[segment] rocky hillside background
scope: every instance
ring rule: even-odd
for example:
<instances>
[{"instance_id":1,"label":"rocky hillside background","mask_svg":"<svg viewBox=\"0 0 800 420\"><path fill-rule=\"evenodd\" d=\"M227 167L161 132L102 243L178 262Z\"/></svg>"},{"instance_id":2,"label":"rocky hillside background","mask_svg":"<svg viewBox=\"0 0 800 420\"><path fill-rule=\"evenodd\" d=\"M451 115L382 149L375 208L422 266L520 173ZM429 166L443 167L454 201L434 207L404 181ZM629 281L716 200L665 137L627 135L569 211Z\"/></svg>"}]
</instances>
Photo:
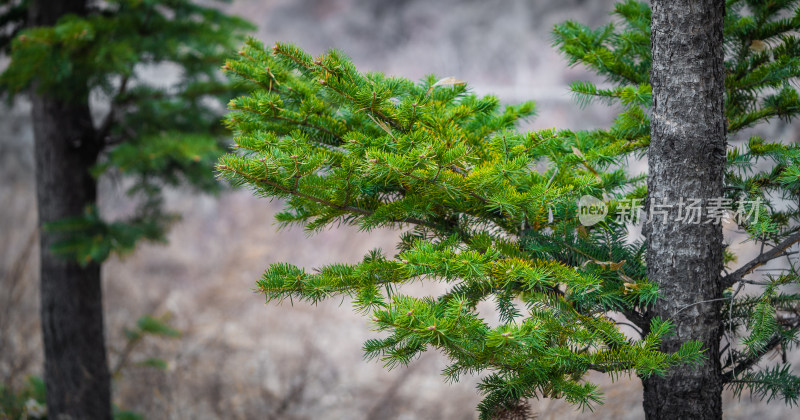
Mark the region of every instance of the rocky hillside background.
<instances>
[{"instance_id":1,"label":"rocky hillside background","mask_svg":"<svg viewBox=\"0 0 800 420\"><path fill-rule=\"evenodd\" d=\"M125 343L123 330L145 314L171 314L171 323L184 333L179 339L149 339L135 349L114 383L117 404L155 419L471 419L476 417L476 377L446 385L439 373L445 362L437 353L428 353L407 368L386 372L378 362L362 360L361 343L371 335L366 319L351 312L348 302L331 301L315 306L303 304L264 305L262 297L253 292L254 284L268 263L284 261L309 268L332 262L355 262L373 247L392 253L398 232L380 231L367 234L343 227L309 237L298 227L277 232L272 219L281 202L255 199L245 191L228 191L215 198L172 190L168 207L185 215L169 235L169 245L143 245L133 255L112 259L103 269L111 366L119 362ZM554 24L570 18L595 26L609 21L612 1L425 0L236 0L225 8L258 24L258 37L266 42L290 41L316 54L330 48L342 49L365 71L379 71L416 79L430 73L467 80L478 93L494 93L507 102L536 99L539 112L526 128L570 127L587 128L607 126L613 119L613 110L600 106L581 109L572 101L566 87L573 80L598 80L581 68L568 68L564 59L551 47L550 30ZM0 381L19 387L26 375L41 373L36 263L38 259L31 126L28 104L20 100L14 107L0 107L0 315ZM622 378L613 384L600 374L589 377L604 384L605 404L585 414L560 401L545 399L531 402L541 419L597 418L606 419L641 419L641 383L635 378ZM789 409L777 402L769 406L749 399L735 400L726 395L726 419L791 418ZM106 215L123 215L130 210L118 179L102 179L101 208ZM135 363L156 355L169 362L166 372L140 366ZM437 294L443 286L414 284L403 290L409 294ZM796 139L794 127L777 125L766 128L775 135ZM140 69L155 77L170 77L164 70Z\"/></svg>"}]
</instances>

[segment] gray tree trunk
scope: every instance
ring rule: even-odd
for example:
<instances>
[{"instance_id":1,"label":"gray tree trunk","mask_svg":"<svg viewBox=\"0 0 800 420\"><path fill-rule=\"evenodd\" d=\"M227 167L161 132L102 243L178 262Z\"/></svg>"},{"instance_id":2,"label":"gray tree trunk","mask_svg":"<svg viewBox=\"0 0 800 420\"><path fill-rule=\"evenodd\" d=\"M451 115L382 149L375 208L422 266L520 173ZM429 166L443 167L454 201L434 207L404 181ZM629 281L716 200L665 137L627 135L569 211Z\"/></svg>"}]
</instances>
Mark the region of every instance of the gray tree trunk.
<instances>
[{"instance_id":1,"label":"gray tree trunk","mask_svg":"<svg viewBox=\"0 0 800 420\"><path fill-rule=\"evenodd\" d=\"M721 297L720 276L722 265L722 231L720 225L677 222L679 200L708 199L722 196L726 143L726 123L724 112L723 18L726 2L719 0L652 0L652 72L653 110L649 153L648 204L673 204L668 220L657 217L646 229L648 278L659 285L661 295L649 315L673 320L677 332L662 343L662 351L675 352L683 342L695 339L703 342L707 359L700 367L682 366L671 369L665 377L654 377L644 380L644 410L648 419L720 419L722 415L721 399L722 381L719 354L721 328L720 301L711 301Z\"/></svg>"},{"instance_id":2,"label":"gray tree trunk","mask_svg":"<svg viewBox=\"0 0 800 420\"><path fill-rule=\"evenodd\" d=\"M50 251L54 236L40 228L42 224L68 217L80 216L86 207L96 203L96 181L88 172L96 161L99 149L88 105L88 91L76 85L77 96L68 102L51 97L47 92L32 92L38 205L41 249L40 271L41 281L41 315L45 360L45 377L48 419L110 419L112 413L110 399L110 380L105 346L100 266L94 262L82 267L77 262L54 256ZM29 22L31 26L52 25L66 13L84 14L86 6L84 0L49 1L31 0L29 7Z\"/></svg>"}]
</instances>

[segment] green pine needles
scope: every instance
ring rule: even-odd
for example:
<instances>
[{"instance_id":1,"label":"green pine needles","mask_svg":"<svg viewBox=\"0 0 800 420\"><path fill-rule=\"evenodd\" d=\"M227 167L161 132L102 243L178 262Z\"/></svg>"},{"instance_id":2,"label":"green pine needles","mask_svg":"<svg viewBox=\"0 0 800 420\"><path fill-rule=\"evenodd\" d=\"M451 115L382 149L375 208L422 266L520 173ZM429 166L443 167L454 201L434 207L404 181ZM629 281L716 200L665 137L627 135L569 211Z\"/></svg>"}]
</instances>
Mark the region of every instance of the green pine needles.
<instances>
[{"instance_id":1,"label":"green pine needles","mask_svg":"<svg viewBox=\"0 0 800 420\"><path fill-rule=\"evenodd\" d=\"M224 68L248 85L252 94L232 100L227 124L235 131L237 153L223 157L218 169L231 183L252 187L258 196L286 198L287 209L277 216L282 224L301 223L311 232L342 222L368 230L382 226L406 229L394 258L374 250L356 265L336 264L309 271L285 264L271 265L257 287L270 300L297 299L315 302L337 295L352 296L355 310L370 313L376 328L386 336L365 342L366 357L380 359L389 367L408 364L421 352L433 347L447 354L451 362L443 374L456 381L461 374L489 372L480 389L487 395L480 408L484 415L532 396L562 397L581 406L590 406L601 397L595 385L581 381L587 370L646 375L664 372L669 365L698 360L700 343L690 342L676 354L663 354L655 350L672 325L656 318L642 340L629 339L620 332L607 312L643 308L656 297L656 289L642 278L641 244L627 247L619 236L612 251L620 258L609 261L590 256L607 251L588 247L596 233L578 229L576 198L623 185L628 180L621 171L599 172L575 148L581 145L573 133L550 130L522 134L512 130L516 122L533 114L533 103L501 107L497 98L471 95L462 81L429 77L419 83L375 73L362 74L337 50L315 59L291 45L277 44L271 52L250 39L236 60L229 60ZM416 280L443 281L453 286L448 293L434 298L399 295L396 287ZM502 322L492 327L475 311L478 301L494 299ZM550 164L546 171L535 170L536 164ZM568 258L573 251L587 256Z\"/></svg>"},{"instance_id":2,"label":"green pine needles","mask_svg":"<svg viewBox=\"0 0 800 420\"><path fill-rule=\"evenodd\" d=\"M380 337L365 342L366 357L380 359L388 368L407 364L430 347L443 352L451 362L442 374L454 382L464 373L483 374L481 418L489 418L532 397L563 398L585 409L602 400L597 386L584 380L587 371L646 376L663 373L672 365L697 362L704 356L701 342L687 342L673 355L658 351L661 338L673 331L670 321L650 317L646 310L658 297L657 287L646 279L644 241L628 241L627 219L612 217L630 210L630 203L646 199L645 177L624 171L629 158L646 155L649 139L650 10L646 3L626 1L614 10L620 22L594 30L570 21L555 28L555 42L572 64L584 64L606 77L610 86L603 89L585 81L571 85L580 103L596 100L619 106L620 114L609 130L543 130L521 134L514 124L535 114L533 103L502 107L497 97L473 95L462 80L429 76L418 83L377 73L360 73L339 50L314 58L290 44L277 44L270 50L250 39L235 59L228 60L224 68L250 91L230 102L227 124L235 133L235 152L220 158L219 174L235 185L250 187L257 196L285 199L286 209L276 217L281 224L302 224L310 233L338 224L356 225L365 231L384 226L404 231L394 256L373 250L358 264L334 264L309 271L283 263L270 266L257 286L269 301L296 299L315 303L334 296L350 296L355 310L368 314ZM799 282L795 270L768 280L762 294L744 294L740 285L761 282L745 278L756 268L785 253L800 237L797 220L800 179L797 147L755 137L730 150L725 200L741 203L747 213L760 212L759 220L738 218L738 227L764 246L762 256L723 277L727 291L724 373L730 387L796 402L799 380L784 368L755 372L756 363L771 349L788 349L797 339L799 295L783 293L781 288ZM726 104L731 142L740 130L777 117L790 120L800 109L792 84L800 73L800 43L792 33L800 27L795 1L752 2L730 1L726 25ZM576 201L585 194L604 198L610 215L593 226L580 225ZM419 297L402 294L398 287L417 280L447 282L447 294ZM480 301L494 301L501 322L493 325L475 310ZM639 337L625 336L618 327L624 316L637 330Z\"/></svg>"}]
</instances>

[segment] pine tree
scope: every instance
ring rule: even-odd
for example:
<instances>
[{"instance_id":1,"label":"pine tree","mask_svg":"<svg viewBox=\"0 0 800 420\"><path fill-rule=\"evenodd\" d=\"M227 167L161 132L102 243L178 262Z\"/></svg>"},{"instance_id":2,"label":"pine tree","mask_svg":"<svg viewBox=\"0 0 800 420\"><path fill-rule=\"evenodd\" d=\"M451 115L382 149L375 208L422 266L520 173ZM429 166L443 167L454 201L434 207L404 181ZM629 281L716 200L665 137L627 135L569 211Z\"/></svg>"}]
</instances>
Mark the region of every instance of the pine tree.
<instances>
[{"instance_id":1,"label":"pine tree","mask_svg":"<svg viewBox=\"0 0 800 420\"><path fill-rule=\"evenodd\" d=\"M680 125L687 141L671 139L685 150L671 150L662 133L658 148L650 149L651 161L653 152L668 153L658 159L684 159L684 163L665 175L673 180L690 172L694 176L675 183L685 188L671 197L694 193L699 198L719 198L716 204L732 206L736 216L733 221L762 252L735 270L728 268L737 257L726 250L718 230L695 226L694 231L667 232L678 227L659 226L657 215L648 234L661 229L660 245L673 252L681 248L688 260L649 251L648 269L661 273L649 278L660 283L660 299L654 307L642 315L646 317L674 314L669 318L686 326L676 340L666 339L662 350L669 351L687 337L703 340L712 360L697 372L675 369L666 377L645 379L645 411L650 418L681 416L720 418L721 412L720 391L724 385L739 395L745 390L768 400L779 398L790 404L797 403L800 379L792 374L784 354L797 342L799 296L790 287L799 281L795 263L790 258L788 271L759 280L752 271L776 259L790 257L789 249L800 240L798 232L798 192L794 179L798 171L798 150L795 144L753 136L744 139L740 131L777 118L790 122L800 111L797 93L793 85L800 73L798 39L794 33L800 26L800 12L797 1L728 1L723 22L717 22L722 32L724 56L699 62L701 47L684 63L677 62L693 41L686 39L679 52L662 51L681 73L705 80L705 89L685 80L680 83L695 90L667 92L682 86L666 87L668 100L684 104L702 102L716 106L724 99L724 126L728 144L725 163L715 167L712 160L722 157L723 144L712 144L718 137L712 126L684 112ZM616 13L623 23L621 27L610 25L594 30L571 21L556 28L557 43L573 64L583 63L606 77L615 87L601 90L588 83L576 83L571 88L582 100L600 99L629 106L631 92L646 92L636 111L642 115L640 129L649 133L651 113L671 113L673 122L681 110L653 110L649 73L653 58L650 44L651 12L647 4L628 1L617 5ZM757 369L757 364L771 351L783 352L783 363L773 368ZM682 8L677 2L662 6L659 24L680 21L670 7ZM722 99L716 92L701 99L699 93L713 85L714 76L724 78ZM664 187L650 192L648 208L665 203ZM698 25L714 31L713 18L689 16ZM697 188L723 190L703 196ZM691 171L706 166L701 179ZM687 250L705 243L708 249ZM671 236L680 242L665 246ZM693 32L684 27L673 34ZM681 10L700 10L696 4ZM722 275L714 266L723 262ZM670 80L659 76L664 88ZM702 108L697 106L692 112L700 114ZM649 176L654 176L653 161ZM706 200L706 209L714 205ZM756 217L738 217L745 213ZM711 43L707 36L701 43Z\"/></svg>"},{"instance_id":2,"label":"pine tree","mask_svg":"<svg viewBox=\"0 0 800 420\"><path fill-rule=\"evenodd\" d=\"M219 106L236 93L219 71L218 64L243 38L243 32L252 28L246 22L188 0L110 0L102 2L71 0L57 2L6 0L0 2L1 47L12 59L0 78L0 87L12 97L27 92L32 100L41 245L41 313L45 353L45 377L48 413L51 418L111 418L109 375L104 339L100 265L112 253L129 253L140 240L163 241L165 231L176 216L163 211L161 190L167 186L187 185L202 191L217 191L218 185L207 169L223 151L226 135L220 123ZM138 206L134 214L126 220L107 220L97 212L97 178L109 172L132 180L129 193ZM174 83L151 83L140 71L150 65L173 65L181 73ZM101 95L109 106L100 122L93 121L89 95Z\"/></svg>"},{"instance_id":3,"label":"pine tree","mask_svg":"<svg viewBox=\"0 0 800 420\"><path fill-rule=\"evenodd\" d=\"M315 59L292 45L277 44L272 52L250 39L236 60L229 60L224 66L251 89L251 94L231 101L229 121L240 153L224 156L218 169L234 184L251 186L257 195L285 198L288 208L277 216L282 224L301 223L311 232L339 223L354 224L365 230L381 227L406 228L393 259L376 250L367 254L359 265L333 264L311 272L286 264L271 265L257 287L270 300L297 299L315 302L336 295L352 296L355 310L371 314L376 329L386 334L364 344L367 357L380 359L389 367L407 364L427 348L438 348L452 361L443 374L451 381L466 373L488 372L480 386L486 397L479 407L484 418L512 408L532 396L562 397L584 408L600 400L597 386L581 381L590 368L612 374L635 373L644 377L665 372L670 365L700 360L699 342L689 342L672 355L655 350L673 327L667 320L653 319L644 338L632 340L623 335L607 313L648 307L657 296L655 287L643 279L642 244L624 245L624 238L608 228L596 233L580 229L575 213L578 196L624 187L630 180L621 170L599 172L611 162L592 166L578 148L593 145L579 143L574 132L549 130L521 134L512 129L517 120L533 115L533 103L501 107L497 98L471 95L462 81L429 77L419 83L375 73L362 74L337 50ZM440 297L415 297L397 293L398 286L419 279L448 282L453 287ZM475 310L479 301L493 299L503 323L491 327ZM588 248L593 236L615 234L611 259L604 248ZM537 162L551 165L542 173L533 168Z\"/></svg>"},{"instance_id":4,"label":"pine tree","mask_svg":"<svg viewBox=\"0 0 800 420\"><path fill-rule=\"evenodd\" d=\"M785 363L774 368L757 369L758 361L773 350L787 351L797 340L799 296L787 288L799 282L795 267L765 280L753 279L753 270L783 256L800 238L797 203L800 199L800 160L798 146L752 137L727 150L722 188L694 198L719 199L718 222L727 213L763 252L736 270L726 268L722 276L710 271L709 301L670 301L669 285L648 279L648 242L629 239L629 222L635 222L640 207L667 204L648 196L646 176L626 172L629 159L647 155L651 139L651 10L647 3L625 1L614 9L619 21L594 30L572 21L555 27L555 43L573 64L584 64L606 78L609 89L581 81L570 86L580 103L599 100L622 109L610 129L515 131L515 123L534 114L533 103L501 107L497 98L472 95L461 80L430 76L417 83L376 73L360 73L339 50L314 58L290 44L276 44L271 51L252 39L224 67L251 92L230 102L227 123L235 132L236 151L220 159L219 174L234 184L251 188L257 196L283 198L287 208L276 217L281 224L301 224L311 233L335 224L352 224L366 231L383 226L404 231L394 256L372 250L359 264L334 264L309 270L285 264L271 264L256 287L270 301L297 299L315 303L334 296L350 296L355 310L368 314L380 337L365 342L366 357L379 359L389 368L406 365L429 347L443 352L451 363L442 373L451 381L466 373L485 374L479 388L485 397L479 407L482 419L506 415L528 397L559 397L586 408L600 401L598 388L584 379L590 369L611 375L636 374L646 382L664 380L678 371L717 364L720 381L740 395L744 391L793 404L797 402L800 380ZM800 109L792 82L800 73L800 42L793 33L800 23L797 1L728 1L724 22L724 88L714 94L724 107L729 142L742 130L777 117L789 121ZM604 198L609 216L590 227L580 224L577 200L585 195ZM439 296L415 297L402 294L397 288L415 280L447 282L449 291ZM712 334L687 340L686 327L700 311L713 323ZM475 310L478 301L493 300L502 321L492 326ZM717 263L731 266L736 259L720 241L708 254L721 256ZM637 328L640 337L626 337L617 326L628 321ZM722 232L713 222L699 228ZM703 221L713 216L707 201Z\"/></svg>"}]
</instances>

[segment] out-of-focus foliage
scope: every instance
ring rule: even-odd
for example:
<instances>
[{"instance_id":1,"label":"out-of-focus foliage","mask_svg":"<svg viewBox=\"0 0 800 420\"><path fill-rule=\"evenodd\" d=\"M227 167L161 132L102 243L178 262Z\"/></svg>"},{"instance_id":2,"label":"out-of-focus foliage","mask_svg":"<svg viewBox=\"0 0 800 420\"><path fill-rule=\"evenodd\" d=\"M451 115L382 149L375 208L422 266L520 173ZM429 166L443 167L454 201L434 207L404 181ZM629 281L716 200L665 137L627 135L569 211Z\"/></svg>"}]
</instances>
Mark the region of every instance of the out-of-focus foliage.
<instances>
[{"instance_id":1,"label":"out-of-focus foliage","mask_svg":"<svg viewBox=\"0 0 800 420\"><path fill-rule=\"evenodd\" d=\"M189 0L110 0L90 3L86 16L66 15L53 26L21 29L26 22L25 1L6 0L0 4L0 33L9 37L0 39L0 46L10 54L11 62L0 77L0 88L7 93L9 100L31 88L68 103L86 103L91 95L98 95L108 107L102 120L95 124L94 140L101 153L93 171L95 177L110 173L130 179L128 192L138 204L137 209L127 220L110 222L99 216L95 208L87 208L84 216L52 223L48 228L64 234L65 240L56 245L55 251L84 263L101 262L112 252L129 252L140 239L163 240L165 229L176 216L164 212L161 192L164 187L188 185L200 191L215 192L220 187L208 169L220 156L226 145L226 132L221 122L222 105L238 92L219 70L219 65L253 27L245 21ZM160 72L179 75L160 77Z\"/></svg>"},{"instance_id":2,"label":"out-of-focus foliage","mask_svg":"<svg viewBox=\"0 0 800 420\"><path fill-rule=\"evenodd\" d=\"M7 388L4 384L0 384L0 418L6 418L14 420L28 418L45 418L46 414L45 397L45 385L42 379L31 375L23 387L18 390L14 390Z\"/></svg>"},{"instance_id":3,"label":"out-of-focus foliage","mask_svg":"<svg viewBox=\"0 0 800 420\"><path fill-rule=\"evenodd\" d=\"M47 419L46 396L46 388L43 380L36 376L30 376L25 384L19 389L13 390L0 383L0 420ZM132 362L130 357L135 348L139 345L146 336L173 338L180 336L180 332L169 325L170 313L157 317L147 315L140 317L134 328L124 329L127 341L118 358L113 374L115 379L119 379L124 368L132 364L164 370L167 368L167 362L162 359L155 357L146 358L137 362ZM143 416L135 412L121 409L115 405L113 415L114 420L143 420Z\"/></svg>"}]
</instances>

